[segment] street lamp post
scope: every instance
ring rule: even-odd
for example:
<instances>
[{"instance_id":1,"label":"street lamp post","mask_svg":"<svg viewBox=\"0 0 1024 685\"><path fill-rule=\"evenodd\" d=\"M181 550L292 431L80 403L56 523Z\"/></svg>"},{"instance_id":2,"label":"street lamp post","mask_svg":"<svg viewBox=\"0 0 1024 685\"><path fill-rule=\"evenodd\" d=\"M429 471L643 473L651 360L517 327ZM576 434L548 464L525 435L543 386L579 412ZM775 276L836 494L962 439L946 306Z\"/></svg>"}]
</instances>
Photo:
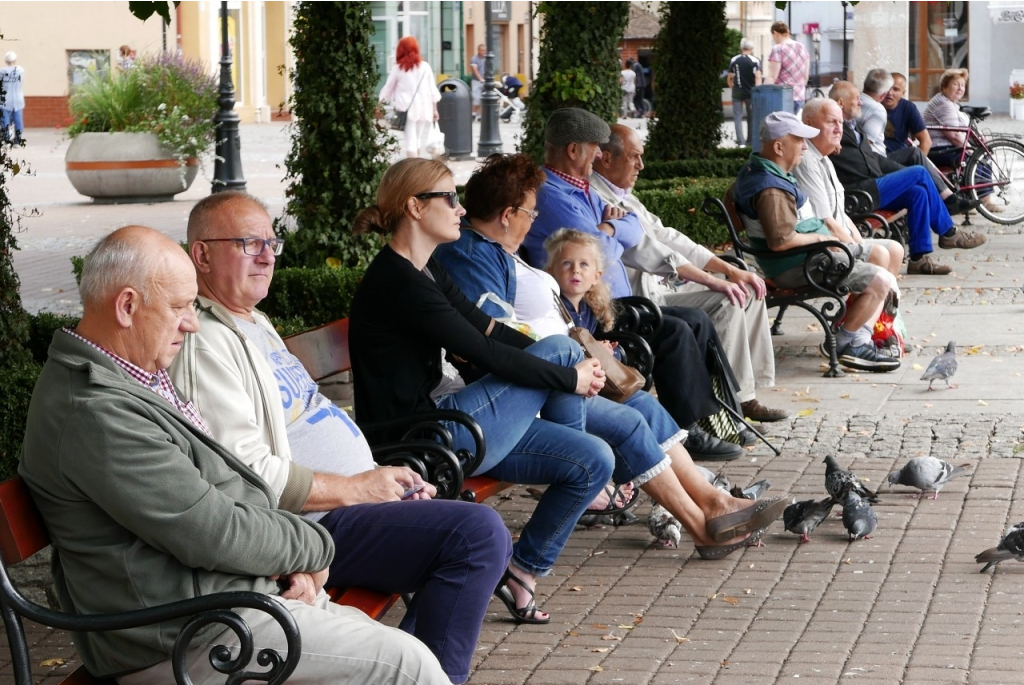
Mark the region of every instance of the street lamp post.
<instances>
[{"instance_id":1,"label":"street lamp post","mask_svg":"<svg viewBox=\"0 0 1024 685\"><path fill-rule=\"evenodd\" d=\"M848 80L849 48L849 43L847 33L848 3L844 0L841 2L843 10L843 79L844 81Z\"/></svg>"},{"instance_id":2,"label":"street lamp post","mask_svg":"<svg viewBox=\"0 0 1024 685\"><path fill-rule=\"evenodd\" d=\"M494 65L492 11L492 2L484 2L485 8L486 55L485 62L483 91L481 97L481 119L480 136L478 146L478 157L483 158L495 153L502 153L502 144L499 133L498 122L498 104L499 98L496 91L497 85L494 81Z\"/></svg>"},{"instance_id":3,"label":"street lamp post","mask_svg":"<svg viewBox=\"0 0 1024 685\"><path fill-rule=\"evenodd\" d=\"M211 192L215 193L227 190L246 191L246 184L242 171L240 153L239 116L234 112L235 94L231 73L232 57L229 46L227 19L228 13L227 2L221 2L221 31L222 51L220 63L219 108L213 119L216 125L216 154L214 176Z\"/></svg>"}]
</instances>

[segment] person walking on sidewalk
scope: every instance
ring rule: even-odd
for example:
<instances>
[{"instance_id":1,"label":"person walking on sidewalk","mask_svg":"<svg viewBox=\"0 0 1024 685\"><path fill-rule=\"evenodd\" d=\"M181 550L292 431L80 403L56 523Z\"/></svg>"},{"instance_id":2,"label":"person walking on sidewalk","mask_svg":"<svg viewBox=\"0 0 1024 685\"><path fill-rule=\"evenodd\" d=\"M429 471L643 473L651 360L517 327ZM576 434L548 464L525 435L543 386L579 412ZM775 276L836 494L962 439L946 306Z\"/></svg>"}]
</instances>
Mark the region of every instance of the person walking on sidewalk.
<instances>
[{"instance_id":1,"label":"person walking on sidewalk","mask_svg":"<svg viewBox=\"0 0 1024 685\"><path fill-rule=\"evenodd\" d=\"M803 105L805 98L806 84L808 80L810 63L808 51L802 44L792 39L788 25L784 22L779 21L772 24L770 29L775 45L770 52L766 82L791 87L793 95L793 113L798 112Z\"/></svg>"},{"instance_id":2,"label":"person walking on sidewalk","mask_svg":"<svg viewBox=\"0 0 1024 685\"><path fill-rule=\"evenodd\" d=\"M13 143L19 145L24 142L23 135L24 124L23 119L23 113L25 106L25 101L23 89L24 69L16 64L17 56L15 52L10 51L5 54L5 67L0 70L0 87L3 91L3 98L0 102L0 125L3 129L0 133L0 142L6 143L12 141L9 132L9 128L13 122L15 131Z\"/></svg>"},{"instance_id":3,"label":"person walking on sidewalk","mask_svg":"<svg viewBox=\"0 0 1024 685\"><path fill-rule=\"evenodd\" d=\"M740 44L741 53L732 58L727 79L729 87L732 88L732 104L737 146L745 146L750 135L744 136L743 122L745 118L749 130L751 111L752 87L761 85L763 78L760 61L752 55L754 45L749 39L743 38Z\"/></svg>"}]
</instances>

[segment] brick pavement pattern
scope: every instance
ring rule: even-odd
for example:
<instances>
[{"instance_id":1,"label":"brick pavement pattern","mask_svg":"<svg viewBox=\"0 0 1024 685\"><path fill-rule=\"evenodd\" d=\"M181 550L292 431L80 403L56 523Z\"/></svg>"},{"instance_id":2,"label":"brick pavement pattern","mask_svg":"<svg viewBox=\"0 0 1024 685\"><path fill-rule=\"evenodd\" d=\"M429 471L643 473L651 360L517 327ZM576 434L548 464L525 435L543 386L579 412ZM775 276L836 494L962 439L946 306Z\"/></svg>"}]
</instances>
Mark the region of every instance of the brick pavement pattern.
<instances>
[{"instance_id":1,"label":"brick pavement pattern","mask_svg":"<svg viewBox=\"0 0 1024 685\"><path fill-rule=\"evenodd\" d=\"M792 311L785 316L785 336L774 338L778 365L777 387L758 391L763 402L793 410L792 419L772 425L770 439L783 449L781 457L757 446L723 468L734 484L768 477L773 491L799 499L824 496L824 455L830 454L878 489L888 473L913 457L930 455L970 467L968 475L949 482L937 500L917 499L909 487L882 488L878 528L871 539L848 543L841 521L833 516L803 546L777 522L764 537L765 547L747 549L719 562L700 561L686 536L678 550L654 547L645 526L577 528L551 576L540 581L538 603L554 617L547 626L515 626L497 600L485 621L471 679L472 685L739 684L759 683L978 684L1020 682L1024 566L1009 560L982 576L973 555L996 544L1009 526L1024 519L1024 501L1017 495L1024 449L1021 379L1024 368L1021 275L1024 262L1023 227L998 227L981 220L971 229L983 231L990 241L979 250L940 252L957 270L950 277L902 277L903 309L909 330L907 358L899 371L881 375L851 372L839 380L820 377L825 364L816 350L822 334L811 317ZM23 216L22 252L15 257L27 305L73 311L78 300L66 261L120 221L146 221L182 238L187 210L207 191L202 181L182 199L163 205L103 207L82 203L69 193L55 160L64 148L34 150L38 176L13 183L12 194ZM243 126L243 163L253 189L277 209L284 203L278 165L288 143L280 125ZM78 664L67 633L29 625L36 682L51 683ZM949 338L958 341L959 389L927 392L919 375ZM535 501L520 487L494 503L515 535L530 514ZM48 581L45 556L14 568L15 581L42 601ZM6 643L0 647L0 685L13 682ZM1020 124L997 118L992 129L1022 133ZM462 183L474 163L453 164ZM397 606L385 620L395 626L402 615ZM45 139L46 131L32 132L32 141Z\"/></svg>"}]
</instances>

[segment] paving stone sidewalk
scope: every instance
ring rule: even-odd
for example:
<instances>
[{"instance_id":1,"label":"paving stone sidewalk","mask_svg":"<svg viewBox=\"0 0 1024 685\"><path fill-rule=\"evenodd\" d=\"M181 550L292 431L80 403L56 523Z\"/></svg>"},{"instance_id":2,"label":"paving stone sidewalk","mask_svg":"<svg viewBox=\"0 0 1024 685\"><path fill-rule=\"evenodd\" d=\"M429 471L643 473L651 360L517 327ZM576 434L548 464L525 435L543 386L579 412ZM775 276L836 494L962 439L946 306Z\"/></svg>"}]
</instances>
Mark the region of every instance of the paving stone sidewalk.
<instances>
[{"instance_id":1,"label":"paving stone sidewalk","mask_svg":"<svg viewBox=\"0 0 1024 685\"><path fill-rule=\"evenodd\" d=\"M822 378L824 362L816 350L822 334L810 316L792 311L785 315L784 336L776 338L777 387L758 391L761 402L791 410L791 419L771 425L770 439L783 450L780 457L761 445L723 468L733 483L770 478L772 491L801 499L823 496L824 455L833 454L876 489L888 472L913 457L930 455L969 466L969 474L951 482L936 500L913 498L905 487L883 488L878 529L871 539L849 543L839 519L827 520L804 546L775 523L764 539L765 547L747 549L723 561L700 561L686 536L678 550L655 547L645 525L576 529L551 576L540 581L538 601L554 618L549 626L514 626L501 603L494 601L485 622L470 682L474 685L649 683L704 683L718 685L761 683L977 684L1018 682L1024 642L1024 565L1009 561L982 576L973 555L997 543L1009 525L1024 520L1024 501L1017 495L1024 444L1021 380L1024 369L1024 306L1021 289L1024 241L1019 228L975 222L990 242L974 251L936 250L936 257L956 266L953 277L902 277L903 309L909 330L908 353L901 370L886 374L849 373L840 379ZM56 276L65 253L121 216L174 229L197 198L162 205L103 208L76 203L55 175L47 181L54 202L43 203L45 192L18 204L41 206L45 216L21 238L29 253L15 257L23 286L46 287L40 269ZM29 628L37 681L51 683L78 664L67 634L36 626ZM958 389L929 391L919 378L925 366L950 338L959 343ZM283 137L254 126L242 135L266 156L246 167L270 174ZM494 503L515 534L535 505L522 487ZM47 581L45 559L16 570L17 583L29 585L40 600ZM273 203L284 196L277 181L255 177L252 182ZM0 685L13 682L6 645L0 648ZM78 300L69 293L29 293L43 302ZM395 626L402 615L398 607L385 620ZM642 502L637 513L643 518L650 505Z\"/></svg>"}]
</instances>

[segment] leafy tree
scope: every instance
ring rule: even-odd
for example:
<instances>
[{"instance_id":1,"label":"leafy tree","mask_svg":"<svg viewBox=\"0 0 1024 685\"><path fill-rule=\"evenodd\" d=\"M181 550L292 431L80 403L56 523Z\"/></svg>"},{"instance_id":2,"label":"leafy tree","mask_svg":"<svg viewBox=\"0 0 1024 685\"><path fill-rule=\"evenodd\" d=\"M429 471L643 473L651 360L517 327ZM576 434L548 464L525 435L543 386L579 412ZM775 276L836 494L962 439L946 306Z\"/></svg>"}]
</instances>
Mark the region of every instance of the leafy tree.
<instances>
[{"instance_id":1,"label":"leafy tree","mask_svg":"<svg viewBox=\"0 0 1024 685\"><path fill-rule=\"evenodd\" d=\"M11 156L12 147L0 144L0 368L9 368L20 365L31 360L31 356L24 344L28 341L30 318L23 308L19 293L20 281L13 267L12 254L18 247L14 236L17 220L13 214L6 186L8 181L22 169ZM0 85L0 100L3 96L3 89Z\"/></svg>"},{"instance_id":2,"label":"leafy tree","mask_svg":"<svg viewBox=\"0 0 1024 685\"><path fill-rule=\"evenodd\" d=\"M612 123L616 122L621 95L619 84L620 69L617 48L628 20L629 2L560 2L548 1L539 3L536 10L543 18L540 40L539 68L531 93L521 150L540 161L543 154L543 130L546 119L555 110L564 107L581 107Z\"/></svg>"},{"instance_id":3,"label":"leafy tree","mask_svg":"<svg viewBox=\"0 0 1024 685\"><path fill-rule=\"evenodd\" d=\"M722 120L720 66L727 48L725 2L663 3L660 11L662 22L656 45L657 60L653 64L654 80L657 97L657 119L651 124L646 147L648 156L657 159L672 159L708 157L714 154L720 141Z\"/></svg>"},{"instance_id":4,"label":"leafy tree","mask_svg":"<svg viewBox=\"0 0 1024 685\"><path fill-rule=\"evenodd\" d=\"M374 30L368 2L300 2L296 10L291 43L296 59L292 112L298 121L293 125L292 146L286 160L288 186L286 213L294 219L297 229L289 238L289 255L296 255L300 265L322 266L329 257L352 267L370 259L380 244L378 237L351 235L352 222L360 210L374 203L377 185L387 165L386 148L380 135L374 115L376 108L377 62L369 40Z\"/></svg>"}]
</instances>

